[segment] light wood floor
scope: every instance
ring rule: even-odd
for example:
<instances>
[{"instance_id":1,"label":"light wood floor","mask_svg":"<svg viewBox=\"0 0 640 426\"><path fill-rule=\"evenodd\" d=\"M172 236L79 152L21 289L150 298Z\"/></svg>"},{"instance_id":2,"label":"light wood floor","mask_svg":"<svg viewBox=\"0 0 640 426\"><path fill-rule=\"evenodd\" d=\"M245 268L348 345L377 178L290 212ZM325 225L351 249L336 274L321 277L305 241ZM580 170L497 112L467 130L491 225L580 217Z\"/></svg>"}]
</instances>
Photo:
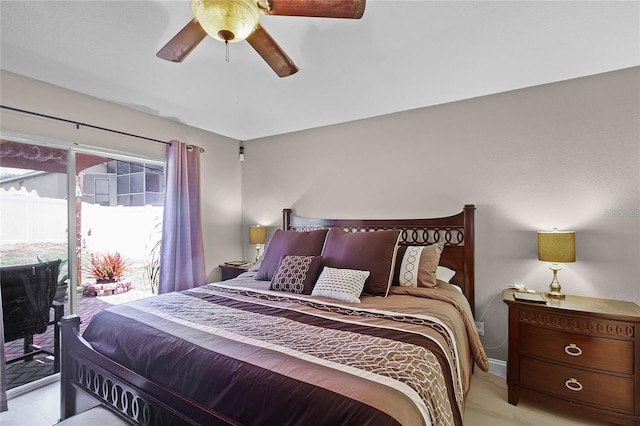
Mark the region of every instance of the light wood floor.
<instances>
[{"instance_id":1,"label":"light wood floor","mask_svg":"<svg viewBox=\"0 0 640 426\"><path fill-rule=\"evenodd\" d=\"M504 426L509 425L558 426L581 425L603 425L587 418L560 414L523 400L515 407L507 403L507 387L504 379L488 373L483 373L477 369L473 377L465 412L464 421L465 426ZM10 425L49 426L57 422L59 415L59 384L56 382L46 386L9 400L9 411L4 413L0 414L0 425Z\"/></svg>"}]
</instances>

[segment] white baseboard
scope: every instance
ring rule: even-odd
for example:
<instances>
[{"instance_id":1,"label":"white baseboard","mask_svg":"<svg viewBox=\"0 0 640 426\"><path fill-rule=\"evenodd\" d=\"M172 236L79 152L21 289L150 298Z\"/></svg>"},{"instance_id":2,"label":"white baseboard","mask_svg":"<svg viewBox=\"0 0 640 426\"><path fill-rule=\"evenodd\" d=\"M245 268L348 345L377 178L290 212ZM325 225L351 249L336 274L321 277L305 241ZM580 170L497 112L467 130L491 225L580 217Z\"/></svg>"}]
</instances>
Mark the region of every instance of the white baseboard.
<instances>
[{"instance_id":1,"label":"white baseboard","mask_svg":"<svg viewBox=\"0 0 640 426\"><path fill-rule=\"evenodd\" d=\"M489 364L489 373L493 374L506 379L507 365L506 361L499 360L488 358Z\"/></svg>"},{"instance_id":2,"label":"white baseboard","mask_svg":"<svg viewBox=\"0 0 640 426\"><path fill-rule=\"evenodd\" d=\"M56 382L60 380L60 373L55 373L32 382L27 383L12 389L7 390L7 399L10 400L13 398L16 398L29 392Z\"/></svg>"}]
</instances>

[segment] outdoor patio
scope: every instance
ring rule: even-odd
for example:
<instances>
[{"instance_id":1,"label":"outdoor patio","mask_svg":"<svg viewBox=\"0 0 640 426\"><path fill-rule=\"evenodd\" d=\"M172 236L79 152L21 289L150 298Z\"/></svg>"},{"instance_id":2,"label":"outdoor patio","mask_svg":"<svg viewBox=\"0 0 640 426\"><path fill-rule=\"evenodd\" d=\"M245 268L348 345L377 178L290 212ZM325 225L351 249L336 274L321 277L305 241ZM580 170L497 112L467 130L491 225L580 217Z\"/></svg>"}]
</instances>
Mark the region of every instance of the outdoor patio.
<instances>
[{"instance_id":1,"label":"outdoor patio","mask_svg":"<svg viewBox=\"0 0 640 426\"><path fill-rule=\"evenodd\" d=\"M53 374L53 357L45 354L35 356L30 362L20 361L7 365L7 390L12 389ZM78 314L82 320L81 333L85 329L94 315L110 306L139 298L151 296L150 292L146 293L139 291L132 291L126 294L101 297L85 297L78 295ZM54 327L50 325L45 333L34 336L33 340L35 345L52 350L54 346ZM7 360L13 359L23 353L23 340L19 339L5 344L5 353ZM67 300L64 304L65 316L69 313Z\"/></svg>"}]
</instances>

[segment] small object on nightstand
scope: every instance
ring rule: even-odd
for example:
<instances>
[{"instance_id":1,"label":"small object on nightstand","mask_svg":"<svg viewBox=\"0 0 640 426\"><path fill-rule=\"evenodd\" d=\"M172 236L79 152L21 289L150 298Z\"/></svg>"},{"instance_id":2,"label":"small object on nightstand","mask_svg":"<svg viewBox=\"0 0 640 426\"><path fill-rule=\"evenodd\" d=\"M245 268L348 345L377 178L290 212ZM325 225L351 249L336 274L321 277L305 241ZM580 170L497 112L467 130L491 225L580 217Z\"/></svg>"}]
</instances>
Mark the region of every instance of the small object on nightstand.
<instances>
[{"instance_id":1,"label":"small object on nightstand","mask_svg":"<svg viewBox=\"0 0 640 426\"><path fill-rule=\"evenodd\" d=\"M514 290L515 291L521 291L523 292L527 290L525 286L521 284L514 283L507 285L507 288L510 288Z\"/></svg>"},{"instance_id":2,"label":"small object on nightstand","mask_svg":"<svg viewBox=\"0 0 640 426\"><path fill-rule=\"evenodd\" d=\"M531 293L528 291L525 292L513 291L513 296L515 300L527 302L547 304L547 300L540 294L535 292Z\"/></svg>"},{"instance_id":3,"label":"small object on nightstand","mask_svg":"<svg viewBox=\"0 0 640 426\"><path fill-rule=\"evenodd\" d=\"M250 264L250 262L242 261L227 261L229 262L225 262L224 265L233 266L246 266Z\"/></svg>"},{"instance_id":4,"label":"small object on nightstand","mask_svg":"<svg viewBox=\"0 0 640 426\"><path fill-rule=\"evenodd\" d=\"M548 304L528 303L515 298L526 294L507 289L503 293L503 301L509 306L509 337L507 382L508 388L508 403L517 405L520 397L527 397L543 403L547 410L563 410L617 424L640 426L640 405L636 402L640 391L640 305L630 302L567 295L564 299L550 299Z\"/></svg>"}]
</instances>

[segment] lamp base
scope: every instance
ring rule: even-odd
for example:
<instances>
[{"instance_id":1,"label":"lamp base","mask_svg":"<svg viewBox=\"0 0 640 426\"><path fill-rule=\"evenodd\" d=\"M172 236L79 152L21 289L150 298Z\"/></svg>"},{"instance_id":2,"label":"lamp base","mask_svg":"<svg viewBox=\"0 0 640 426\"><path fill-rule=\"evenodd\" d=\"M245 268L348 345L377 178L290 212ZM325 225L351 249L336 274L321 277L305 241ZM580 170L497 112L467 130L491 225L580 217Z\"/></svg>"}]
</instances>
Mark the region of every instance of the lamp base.
<instances>
[{"instance_id":1,"label":"lamp base","mask_svg":"<svg viewBox=\"0 0 640 426\"><path fill-rule=\"evenodd\" d=\"M565 299L565 296L567 296L559 291L549 291L545 293L545 296L549 297L549 298L558 300L563 299Z\"/></svg>"},{"instance_id":2,"label":"lamp base","mask_svg":"<svg viewBox=\"0 0 640 426\"><path fill-rule=\"evenodd\" d=\"M546 296L552 299L560 300L565 298L565 294L561 293L561 287L557 279L557 272L561 269L557 263L552 263L549 269L553 270L553 279L549 287L549 291L545 293Z\"/></svg>"}]
</instances>

